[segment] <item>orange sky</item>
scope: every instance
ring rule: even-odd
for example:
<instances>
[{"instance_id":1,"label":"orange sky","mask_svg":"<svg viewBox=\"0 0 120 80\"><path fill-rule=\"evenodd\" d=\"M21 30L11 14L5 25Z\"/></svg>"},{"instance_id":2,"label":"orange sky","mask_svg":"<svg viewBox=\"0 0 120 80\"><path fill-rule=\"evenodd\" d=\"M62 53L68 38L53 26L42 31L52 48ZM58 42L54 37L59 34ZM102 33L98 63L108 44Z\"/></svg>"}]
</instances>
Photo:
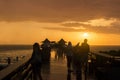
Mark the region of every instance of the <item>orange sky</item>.
<instances>
[{"instance_id":1,"label":"orange sky","mask_svg":"<svg viewBox=\"0 0 120 80\"><path fill-rule=\"evenodd\" d=\"M119 12L120 6L120 0L96 0L92 2L90 1L92 0L84 0L86 1L80 0L43 0L29 0L31 1L25 0L11 0L13 1L5 0L0 0L0 44L32 44L35 42L40 42L44 40L46 38L50 39L52 41L57 41L61 39L62 38L66 40L67 41L71 41L74 43L72 44L77 44L79 42L81 43L85 37L84 38L83 34L86 33L89 35L85 38L88 38L89 44L94 45L120 45L120 10Z\"/></svg>"},{"instance_id":2,"label":"orange sky","mask_svg":"<svg viewBox=\"0 0 120 80\"><path fill-rule=\"evenodd\" d=\"M77 44L79 42L81 43L83 40L85 38L88 38L90 44L93 45L120 45L120 35L118 34L99 33L99 32L97 33L96 31L84 31L86 30L81 31L81 29L79 32L79 28L77 28L67 29L65 26L65 30L63 26L61 26L61 29L59 29L60 25L59 23L42 23L29 21L25 21L23 22L0 22L1 27L0 28L0 32L1 36L0 39L0 44L33 44L35 42L40 42L46 38L50 39L51 41L55 40L56 41L60 40L62 38L66 40L67 41L71 41L74 43L72 44ZM86 32L88 33L88 36L86 37L83 36L83 34ZM53 26L55 27L52 27Z\"/></svg>"}]
</instances>

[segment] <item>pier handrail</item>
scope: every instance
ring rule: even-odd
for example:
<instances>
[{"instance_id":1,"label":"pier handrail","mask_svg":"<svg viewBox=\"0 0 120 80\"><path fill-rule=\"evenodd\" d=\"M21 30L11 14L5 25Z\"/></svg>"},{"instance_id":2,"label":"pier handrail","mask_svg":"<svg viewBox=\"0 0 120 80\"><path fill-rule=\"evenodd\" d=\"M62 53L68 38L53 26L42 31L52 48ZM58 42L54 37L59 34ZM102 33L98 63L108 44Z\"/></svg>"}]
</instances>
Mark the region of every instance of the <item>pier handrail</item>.
<instances>
[{"instance_id":1,"label":"pier handrail","mask_svg":"<svg viewBox=\"0 0 120 80\"><path fill-rule=\"evenodd\" d=\"M114 58L114 60L119 61L120 61L120 56L113 56L108 54L102 53L97 53L91 52L91 54L92 54L104 57L109 58Z\"/></svg>"},{"instance_id":2,"label":"pier handrail","mask_svg":"<svg viewBox=\"0 0 120 80\"><path fill-rule=\"evenodd\" d=\"M30 78L32 74L32 72L30 62L30 57L27 57L22 60L17 62L18 63L11 64L6 68L0 71L0 80L25 80L25 78Z\"/></svg>"}]
</instances>

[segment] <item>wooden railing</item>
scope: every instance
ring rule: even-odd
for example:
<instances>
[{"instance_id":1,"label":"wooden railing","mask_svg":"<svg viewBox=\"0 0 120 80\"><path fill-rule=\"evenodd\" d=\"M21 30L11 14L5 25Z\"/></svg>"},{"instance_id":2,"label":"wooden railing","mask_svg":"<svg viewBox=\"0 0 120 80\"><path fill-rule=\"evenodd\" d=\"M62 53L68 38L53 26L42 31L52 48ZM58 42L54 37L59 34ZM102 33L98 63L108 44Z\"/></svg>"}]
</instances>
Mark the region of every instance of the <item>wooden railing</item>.
<instances>
[{"instance_id":1,"label":"wooden railing","mask_svg":"<svg viewBox=\"0 0 120 80\"><path fill-rule=\"evenodd\" d=\"M94 67L95 74L97 78L97 80L119 80L120 79L119 75L120 71L120 57L118 56L112 56L107 54L101 53L93 53L91 54L96 56L95 63L93 60L92 67L93 69Z\"/></svg>"},{"instance_id":2,"label":"wooden railing","mask_svg":"<svg viewBox=\"0 0 120 80\"><path fill-rule=\"evenodd\" d=\"M0 80L29 80L27 79L32 80L32 69L30 63L30 58L29 57L24 59L23 60L16 63L10 65L6 68L0 71Z\"/></svg>"},{"instance_id":3,"label":"wooden railing","mask_svg":"<svg viewBox=\"0 0 120 80\"><path fill-rule=\"evenodd\" d=\"M120 56L113 56L108 54L100 53L95 53L91 52L91 55L95 55L97 59L97 56L103 57L107 59L114 59L116 61L120 61Z\"/></svg>"}]
</instances>

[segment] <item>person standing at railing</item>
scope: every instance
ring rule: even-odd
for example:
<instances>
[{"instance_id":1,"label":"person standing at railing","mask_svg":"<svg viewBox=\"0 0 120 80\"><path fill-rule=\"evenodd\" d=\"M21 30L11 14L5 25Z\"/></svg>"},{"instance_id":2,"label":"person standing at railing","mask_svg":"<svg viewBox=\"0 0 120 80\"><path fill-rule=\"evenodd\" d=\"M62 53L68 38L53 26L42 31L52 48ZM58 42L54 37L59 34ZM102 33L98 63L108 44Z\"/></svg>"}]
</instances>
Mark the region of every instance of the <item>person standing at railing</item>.
<instances>
[{"instance_id":1,"label":"person standing at railing","mask_svg":"<svg viewBox=\"0 0 120 80\"><path fill-rule=\"evenodd\" d=\"M31 62L33 74L33 80L42 80L41 72L42 60L42 52L40 48L40 45L38 43L34 43L33 47L33 51L31 59Z\"/></svg>"},{"instance_id":2,"label":"person standing at railing","mask_svg":"<svg viewBox=\"0 0 120 80\"><path fill-rule=\"evenodd\" d=\"M90 48L88 43L86 42L89 40L85 39L84 40L84 41L81 45L81 64L84 69L85 76L85 80L86 80L87 73L87 69L88 59L88 55L90 51Z\"/></svg>"}]
</instances>

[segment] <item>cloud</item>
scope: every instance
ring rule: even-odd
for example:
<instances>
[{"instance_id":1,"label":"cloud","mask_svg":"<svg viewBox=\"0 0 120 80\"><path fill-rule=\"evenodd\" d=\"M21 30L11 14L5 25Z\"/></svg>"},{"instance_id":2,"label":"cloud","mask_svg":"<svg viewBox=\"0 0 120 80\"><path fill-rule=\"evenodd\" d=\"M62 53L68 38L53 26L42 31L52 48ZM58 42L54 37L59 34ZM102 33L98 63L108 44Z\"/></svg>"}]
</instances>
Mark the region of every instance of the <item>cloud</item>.
<instances>
[{"instance_id":1,"label":"cloud","mask_svg":"<svg viewBox=\"0 0 120 80\"><path fill-rule=\"evenodd\" d=\"M120 4L120 0L93 0L95 1L87 0L0 0L0 20L5 21L24 21L28 20L44 22L61 22L70 20L75 21L84 21L88 20L95 19L102 17L109 18L120 18L120 10L119 12Z\"/></svg>"},{"instance_id":2,"label":"cloud","mask_svg":"<svg viewBox=\"0 0 120 80\"><path fill-rule=\"evenodd\" d=\"M59 23L59 26L58 24L54 27L47 25L47 27L43 27L41 28L48 29L57 30L71 32L77 32L88 31L102 33L107 33L116 34L120 33L120 0L93 0L95 1L87 0L0 0L0 21L13 22L28 21L32 21L42 23Z\"/></svg>"},{"instance_id":3,"label":"cloud","mask_svg":"<svg viewBox=\"0 0 120 80\"><path fill-rule=\"evenodd\" d=\"M85 24L93 26L104 26L102 27L109 26L107 27L111 26L111 24L116 22L117 20L113 18L108 19L100 18L101 19L90 20L87 22L83 22L83 24Z\"/></svg>"},{"instance_id":4,"label":"cloud","mask_svg":"<svg viewBox=\"0 0 120 80\"><path fill-rule=\"evenodd\" d=\"M69 27L71 28L67 27L64 27L61 26L57 27L42 27L43 29L54 30L62 31L67 32L81 32L85 30L81 28Z\"/></svg>"},{"instance_id":5,"label":"cloud","mask_svg":"<svg viewBox=\"0 0 120 80\"><path fill-rule=\"evenodd\" d=\"M76 21L64 21L66 22L62 22L61 24L62 26L71 27L75 27L73 26L78 27L76 26L80 27L78 26L83 25L83 23Z\"/></svg>"},{"instance_id":6,"label":"cloud","mask_svg":"<svg viewBox=\"0 0 120 80\"><path fill-rule=\"evenodd\" d=\"M46 27L43 29L56 30L70 32L93 32L100 33L115 34L119 34L120 32L120 19L111 18L109 19L100 18L100 19L89 20L84 22L72 21L68 21L62 22L59 26L58 24L58 28L57 26L53 27Z\"/></svg>"},{"instance_id":7,"label":"cloud","mask_svg":"<svg viewBox=\"0 0 120 80\"><path fill-rule=\"evenodd\" d=\"M91 20L87 22L83 22L86 23L84 24L88 26L84 26L90 31L100 33L104 33L115 34L119 34L120 32L120 19L111 18L109 19L99 19Z\"/></svg>"}]
</instances>

